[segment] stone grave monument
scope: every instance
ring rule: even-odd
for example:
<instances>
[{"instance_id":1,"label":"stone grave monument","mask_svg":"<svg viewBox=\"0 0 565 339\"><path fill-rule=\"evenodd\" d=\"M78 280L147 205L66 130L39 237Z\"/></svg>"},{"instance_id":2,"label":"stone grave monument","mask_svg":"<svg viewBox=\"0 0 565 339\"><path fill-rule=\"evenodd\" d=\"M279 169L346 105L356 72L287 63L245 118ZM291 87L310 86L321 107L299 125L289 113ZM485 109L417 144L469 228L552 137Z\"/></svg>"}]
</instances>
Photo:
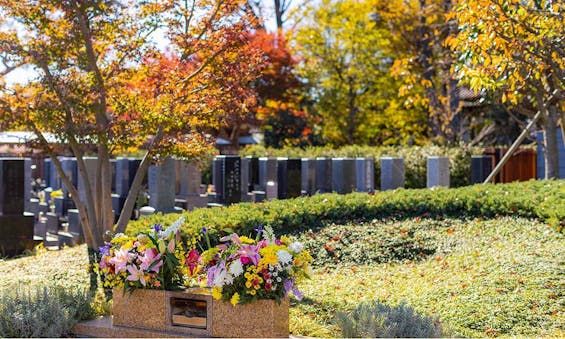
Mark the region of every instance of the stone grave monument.
<instances>
[{"instance_id":1,"label":"stone grave monument","mask_svg":"<svg viewBox=\"0 0 565 339\"><path fill-rule=\"evenodd\" d=\"M356 174L355 159L351 158L332 158L332 190L340 194L347 194L353 192L355 188L356 182Z\"/></svg>"},{"instance_id":2,"label":"stone grave monument","mask_svg":"<svg viewBox=\"0 0 565 339\"><path fill-rule=\"evenodd\" d=\"M31 196L31 160L18 158L0 158L0 256L12 256L20 254L27 250L31 250L38 242L34 240L34 216L30 213L26 213L25 209L29 204Z\"/></svg>"},{"instance_id":3,"label":"stone grave monument","mask_svg":"<svg viewBox=\"0 0 565 339\"><path fill-rule=\"evenodd\" d=\"M405 181L405 172L404 159L397 157L381 157L381 190L384 191L404 187Z\"/></svg>"},{"instance_id":4,"label":"stone grave monument","mask_svg":"<svg viewBox=\"0 0 565 339\"><path fill-rule=\"evenodd\" d=\"M428 157L427 162L427 187L430 188L438 186L449 187L450 183L450 165L448 157L439 157Z\"/></svg>"}]
</instances>

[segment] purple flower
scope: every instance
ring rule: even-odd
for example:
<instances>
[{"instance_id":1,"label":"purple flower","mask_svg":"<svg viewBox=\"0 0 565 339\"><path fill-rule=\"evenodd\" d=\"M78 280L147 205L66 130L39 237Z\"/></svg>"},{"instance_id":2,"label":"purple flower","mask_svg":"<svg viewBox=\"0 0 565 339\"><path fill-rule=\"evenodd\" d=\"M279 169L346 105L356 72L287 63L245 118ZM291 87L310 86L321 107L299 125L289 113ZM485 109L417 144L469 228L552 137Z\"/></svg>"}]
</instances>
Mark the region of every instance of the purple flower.
<instances>
[{"instance_id":1,"label":"purple flower","mask_svg":"<svg viewBox=\"0 0 565 339\"><path fill-rule=\"evenodd\" d=\"M285 295L285 296L288 295L288 294L291 290L295 296L297 300L301 301L303 297L303 293L298 290L295 286L294 283L294 279L288 279L284 281Z\"/></svg>"},{"instance_id":2,"label":"purple flower","mask_svg":"<svg viewBox=\"0 0 565 339\"><path fill-rule=\"evenodd\" d=\"M110 249L111 245L110 244L106 244L105 246L99 248L100 254L103 256L109 256L110 254Z\"/></svg>"},{"instance_id":3,"label":"purple flower","mask_svg":"<svg viewBox=\"0 0 565 339\"><path fill-rule=\"evenodd\" d=\"M261 233L263 231L263 227L262 226L258 226L258 228L254 230L258 233Z\"/></svg>"},{"instance_id":4,"label":"purple flower","mask_svg":"<svg viewBox=\"0 0 565 339\"><path fill-rule=\"evenodd\" d=\"M156 224L151 228L157 233L158 233L162 231L163 229L162 225L160 224Z\"/></svg>"},{"instance_id":5,"label":"purple flower","mask_svg":"<svg viewBox=\"0 0 565 339\"><path fill-rule=\"evenodd\" d=\"M203 232L201 233L207 233L207 228L206 227L202 227L201 231Z\"/></svg>"}]
</instances>

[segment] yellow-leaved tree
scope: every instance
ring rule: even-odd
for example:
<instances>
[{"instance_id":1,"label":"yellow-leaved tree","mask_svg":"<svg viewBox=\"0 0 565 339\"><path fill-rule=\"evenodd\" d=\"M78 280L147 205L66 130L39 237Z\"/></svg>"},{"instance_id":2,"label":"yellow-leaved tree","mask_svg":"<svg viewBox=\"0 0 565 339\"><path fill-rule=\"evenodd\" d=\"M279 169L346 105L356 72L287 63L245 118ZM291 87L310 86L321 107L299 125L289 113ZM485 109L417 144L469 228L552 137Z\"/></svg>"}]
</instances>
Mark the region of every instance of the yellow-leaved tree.
<instances>
[{"instance_id":1,"label":"yellow-leaved tree","mask_svg":"<svg viewBox=\"0 0 565 339\"><path fill-rule=\"evenodd\" d=\"M447 44L460 55L461 64L458 72L461 79L476 91L488 91L500 96L501 100L507 105L540 119L544 131L545 175L546 179L559 177L557 142L558 122L561 118L561 128L565 125L564 103L565 89L565 5L562 1L548 0L459 0L455 10L448 18L458 20L459 31L447 40Z\"/></svg>"}]
</instances>

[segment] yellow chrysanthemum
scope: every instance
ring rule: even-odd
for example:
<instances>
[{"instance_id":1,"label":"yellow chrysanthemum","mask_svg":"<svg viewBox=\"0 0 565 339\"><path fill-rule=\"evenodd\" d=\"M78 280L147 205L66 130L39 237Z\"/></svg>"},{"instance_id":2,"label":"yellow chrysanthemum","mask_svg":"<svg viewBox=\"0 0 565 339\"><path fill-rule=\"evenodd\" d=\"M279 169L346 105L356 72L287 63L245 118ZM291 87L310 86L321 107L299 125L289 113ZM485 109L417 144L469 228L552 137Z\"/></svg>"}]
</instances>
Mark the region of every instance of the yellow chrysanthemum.
<instances>
[{"instance_id":1,"label":"yellow chrysanthemum","mask_svg":"<svg viewBox=\"0 0 565 339\"><path fill-rule=\"evenodd\" d=\"M212 295L214 299L219 300L221 299L222 295L222 288L215 286L212 290Z\"/></svg>"},{"instance_id":2,"label":"yellow chrysanthemum","mask_svg":"<svg viewBox=\"0 0 565 339\"><path fill-rule=\"evenodd\" d=\"M237 292L231 297L230 302L233 306L236 306L239 302L240 297L238 293Z\"/></svg>"},{"instance_id":3,"label":"yellow chrysanthemum","mask_svg":"<svg viewBox=\"0 0 565 339\"><path fill-rule=\"evenodd\" d=\"M291 243L291 239L287 236L283 235L280 239L283 244L288 245Z\"/></svg>"},{"instance_id":4,"label":"yellow chrysanthemum","mask_svg":"<svg viewBox=\"0 0 565 339\"><path fill-rule=\"evenodd\" d=\"M239 238L242 243L245 244L254 244L255 242L255 240L250 238L246 236L240 236Z\"/></svg>"}]
</instances>

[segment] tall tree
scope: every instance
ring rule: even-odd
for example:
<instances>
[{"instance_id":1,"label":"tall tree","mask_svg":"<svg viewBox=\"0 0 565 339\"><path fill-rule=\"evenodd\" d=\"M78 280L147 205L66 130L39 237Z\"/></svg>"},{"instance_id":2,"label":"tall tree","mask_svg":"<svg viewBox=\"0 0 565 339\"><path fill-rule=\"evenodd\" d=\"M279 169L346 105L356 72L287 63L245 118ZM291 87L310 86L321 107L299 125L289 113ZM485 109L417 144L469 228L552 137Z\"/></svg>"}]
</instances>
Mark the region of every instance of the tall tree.
<instances>
[{"instance_id":1,"label":"tall tree","mask_svg":"<svg viewBox=\"0 0 565 339\"><path fill-rule=\"evenodd\" d=\"M36 133L35 146L48 153L79 211L83 230L89 249L95 250L103 244L105 231L124 231L144 176L151 162L172 154L185 157L197 157L213 148L204 131L229 119L233 112L245 112L255 101L247 85L257 76L258 55L247 44L249 27L254 25L242 10L243 0L202 0L186 1L152 0L142 2L130 0L0 0L0 55L3 66L0 94L0 128L25 128ZM110 157L124 147L139 147L146 143L146 152L135 178L116 228L112 214ZM55 146L45 136L50 132L66 142L76 157L79 173L85 183L86 199L82 202L76 189L63 171L57 158ZM3 78L11 71L24 66L32 67L38 71L37 77L22 85L7 85ZM88 144L95 144L98 160L95 183L90 181L84 160ZM157 50L152 35L164 31L166 40L170 41L167 54Z\"/></svg>"},{"instance_id":2,"label":"tall tree","mask_svg":"<svg viewBox=\"0 0 565 339\"><path fill-rule=\"evenodd\" d=\"M322 0L317 7L310 6L302 14L309 19L292 36L293 47L301 61L298 68L299 75L305 79L310 91L310 97L315 102L314 109L321 118L323 136L326 142L339 145L356 143L371 144L379 144L384 142L401 143L414 139L421 141L426 130L423 114L420 103L411 103L411 108L398 101L399 83L389 75L392 63L389 31L380 20L375 20L369 13L373 12L375 7L371 1L342 1Z\"/></svg>"},{"instance_id":3,"label":"tall tree","mask_svg":"<svg viewBox=\"0 0 565 339\"><path fill-rule=\"evenodd\" d=\"M560 117L562 129L565 124L565 9L563 3L550 0L466 0L459 3L456 11L451 17L459 22L459 32L446 42L461 55L462 62L459 73L463 80L476 90L485 90L498 94L507 105L531 116L541 116L542 124L545 134L545 178L554 178L559 176L559 163L557 147L557 124Z\"/></svg>"},{"instance_id":4,"label":"tall tree","mask_svg":"<svg viewBox=\"0 0 565 339\"><path fill-rule=\"evenodd\" d=\"M398 94L409 102L419 103L426 106L428 110L428 123L431 140L441 143L454 144L458 142L463 132L461 124L461 105L457 83L457 79L453 71L454 61L454 53L444 45L445 39L458 28L453 20L448 20L446 16L452 9L452 0L373 0L374 5L373 12L374 19L386 26L390 33L391 57L395 60L391 70L392 74L403 82Z\"/></svg>"}]
</instances>

